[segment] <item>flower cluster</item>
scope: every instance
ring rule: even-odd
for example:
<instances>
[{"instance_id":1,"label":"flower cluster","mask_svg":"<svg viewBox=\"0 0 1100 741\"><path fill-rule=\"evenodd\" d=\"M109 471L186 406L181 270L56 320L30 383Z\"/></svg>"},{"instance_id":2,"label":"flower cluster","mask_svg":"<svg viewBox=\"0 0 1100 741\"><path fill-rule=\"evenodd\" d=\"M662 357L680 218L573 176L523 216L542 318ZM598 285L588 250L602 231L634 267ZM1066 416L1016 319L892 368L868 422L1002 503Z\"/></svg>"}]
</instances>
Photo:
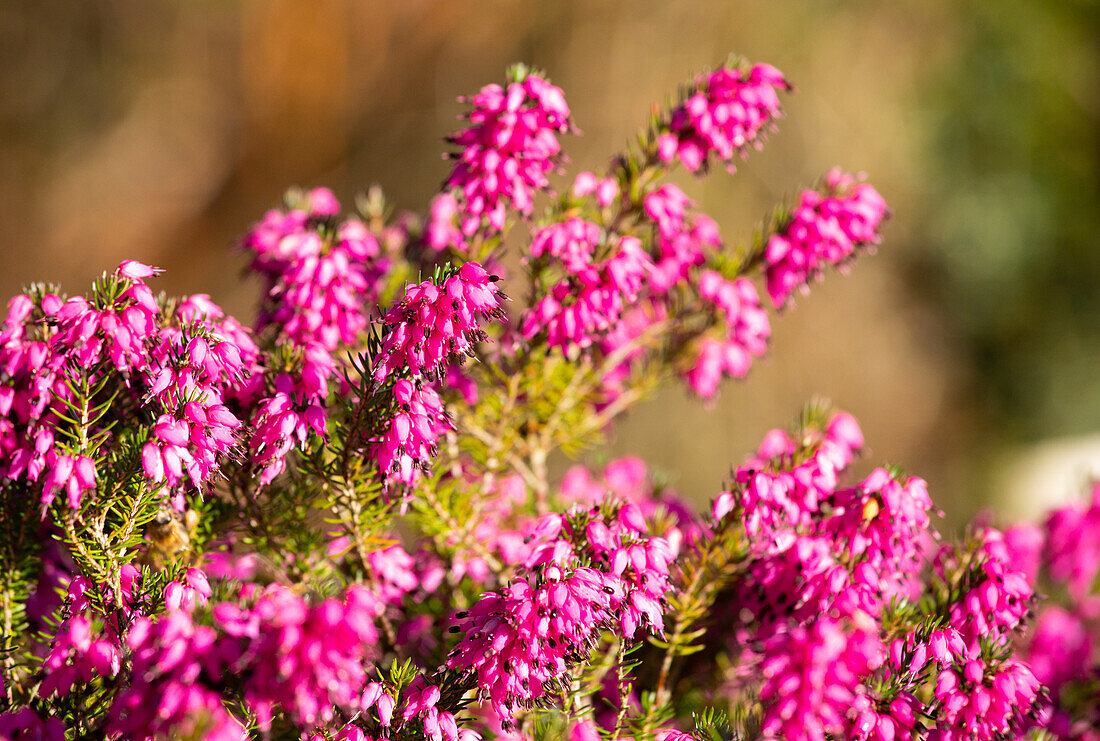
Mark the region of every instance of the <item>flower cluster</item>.
<instances>
[{"instance_id":1,"label":"flower cluster","mask_svg":"<svg viewBox=\"0 0 1100 741\"><path fill-rule=\"evenodd\" d=\"M1034 708L1040 697L1041 686L1028 666L1022 662L1011 660L995 667L978 658L967 662L959 671L954 669L942 672L936 684L935 697L941 708L942 723L930 737L936 741L962 741L966 739L988 739L1003 738L1028 725L1027 720L1034 715Z\"/></svg>"},{"instance_id":2,"label":"flower cluster","mask_svg":"<svg viewBox=\"0 0 1100 741\"><path fill-rule=\"evenodd\" d=\"M562 264L566 274L522 317L521 330L527 340L545 334L547 346L565 349L589 347L603 334L617 325L626 308L637 300L647 278L651 263L639 240L630 236L623 236L609 244L598 225L577 218L545 228L534 235L531 250L532 257L552 256Z\"/></svg>"},{"instance_id":3,"label":"flower cluster","mask_svg":"<svg viewBox=\"0 0 1100 741\"><path fill-rule=\"evenodd\" d=\"M932 505L923 479L902 479L880 467L855 486L839 486L840 476L864 440L852 417L839 413L792 436L779 430L768 434L757 456L735 471L733 489L714 501L713 514L718 528L733 519L749 537L747 561L727 596L735 628L731 647L739 658L731 687L735 697L749 690L748 681L758 679L763 703L762 728L767 736L814 740L834 736L862 739L903 737L920 730L940 739L995 739L1029 727L1040 705L1039 684L1026 664L1011 656L1008 639L1023 624L1033 595L1024 575L1013 568L1000 533L987 528L962 555L952 544L935 549L936 532L931 528ZM890 622L904 614L914 627L908 637L891 639ZM925 585L930 569L944 587ZM922 700L930 692L935 702Z\"/></svg>"},{"instance_id":4,"label":"flower cluster","mask_svg":"<svg viewBox=\"0 0 1100 741\"><path fill-rule=\"evenodd\" d=\"M431 594L438 587L444 576L440 563L427 551L418 552L415 557L399 545L393 545L386 548L372 551L366 558L373 575L373 588L378 597L389 606L399 606L405 597L416 592Z\"/></svg>"},{"instance_id":5,"label":"flower cluster","mask_svg":"<svg viewBox=\"0 0 1100 741\"><path fill-rule=\"evenodd\" d=\"M451 196L433 206L429 242L438 248L458 238L446 226L457 216L461 234L470 237L486 224L489 231L498 232L504 229L507 207L527 216L532 213L535 192L548 188L547 175L556 168L560 150L557 134L569 130L570 113L562 91L533 72L518 67L514 74L515 79L506 86L488 85L470 99L472 109L467 115L471 125L451 135L447 140L461 150L454 154L455 165L446 182L446 187L454 189L460 201Z\"/></svg>"},{"instance_id":6,"label":"flower cluster","mask_svg":"<svg viewBox=\"0 0 1100 741\"><path fill-rule=\"evenodd\" d=\"M456 614L457 627L465 636L448 658L448 667L475 674L479 690L505 724L512 722L519 708L530 708L567 689L561 682L568 668L582 661L592 651L602 630L612 630L631 640L641 626L657 634L663 633L663 599L668 587L668 568L672 555L663 538L641 536L646 524L635 504L622 506L613 520L598 516L597 510L579 510L567 519L559 515L545 515L535 531L545 541L534 549L524 565L525 570L503 591L485 593L469 611ZM591 566L582 566L572 539L583 539Z\"/></svg>"},{"instance_id":7,"label":"flower cluster","mask_svg":"<svg viewBox=\"0 0 1100 741\"><path fill-rule=\"evenodd\" d=\"M27 738L45 741L66 741L66 730L64 724L59 718L53 717L43 719L31 707L24 707L15 711L0 713L0 734L5 738Z\"/></svg>"},{"instance_id":8,"label":"flower cluster","mask_svg":"<svg viewBox=\"0 0 1100 741\"><path fill-rule=\"evenodd\" d=\"M688 279L690 269L704 264L707 254L721 246L717 224L706 215L688 211L694 204L680 188L673 184L667 183L649 192L643 200L645 214L654 224L656 231L656 245L658 252L650 282L652 289L659 294L667 293L672 287Z\"/></svg>"},{"instance_id":9,"label":"flower cluster","mask_svg":"<svg viewBox=\"0 0 1100 741\"><path fill-rule=\"evenodd\" d=\"M218 689L226 682L239 684L238 692L262 728L269 728L276 711L286 713L295 724L305 729L332 721L335 708L359 708L367 678L366 660L377 652L378 635L375 622L382 605L367 588L351 587L342 600L330 599L312 606L286 588L273 585L263 589L247 584L242 590L239 602L221 602L212 608L213 625L200 624L188 610L176 610L159 619L137 618L125 639L133 657L133 683L119 695L111 709L111 730L127 738L150 739L162 734L204 732L204 738L240 739L245 729L222 705Z\"/></svg>"},{"instance_id":10,"label":"flower cluster","mask_svg":"<svg viewBox=\"0 0 1100 741\"><path fill-rule=\"evenodd\" d=\"M616 179L610 177L600 178L591 172L586 171L578 174L575 179L572 189L572 194L575 198L582 199L593 194L599 207L606 209L616 202L622 192Z\"/></svg>"},{"instance_id":11,"label":"flower cluster","mask_svg":"<svg viewBox=\"0 0 1100 741\"><path fill-rule=\"evenodd\" d=\"M1027 665L1049 693L1049 703L1045 710L1050 719L1044 726L1053 737L1063 741L1093 741L1100 726L1100 699L1092 689L1100 674L1100 625L1097 621L1100 604L1094 588L1100 568L1100 485L1093 482L1088 502L1071 504L1052 510L1041 525L1021 524L1006 530L1001 555L1014 564L1022 564L1036 591L1063 596L1041 607L1033 630L1027 635L1025 656Z\"/></svg>"},{"instance_id":12,"label":"flower cluster","mask_svg":"<svg viewBox=\"0 0 1100 741\"><path fill-rule=\"evenodd\" d=\"M266 395L255 404L252 419L253 432L248 442L251 461L259 471L260 484L268 484L286 469L286 457L294 449L304 447L312 435L323 436L326 430L327 412L325 402L329 391L327 377L332 374L334 366L328 354L311 347L302 354L302 370L300 374L285 372L276 374Z\"/></svg>"},{"instance_id":13,"label":"flower cluster","mask_svg":"<svg viewBox=\"0 0 1100 741\"><path fill-rule=\"evenodd\" d=\"M428 246L436 251L441 252L449 247L459 251L465 247L465 238L461 230L456 225L456 221L459 215L459 205L458 200L452 193L440 193L432 200L424 233L424 241Z\"/></svg>"},{"instance_id":14,"label":"flower cluster","mask_svg":"<svg viewBox=\"0 0 1100 741\"><path fill-rule=\"evenodd\" d=\"M518 708L531 706L546 695L566 689L559 684L568 667L582 660L594 649L599 630L612 625L611 599L616 589L604 573L585 567L567 569L553 563L532 576L518 578L502 593L486 593L469 611L456 614L457 625L465 637L449 658L448 667L476 672L479 691L502 719L511 719Z\"/></svg>"},{"instance_id":15,"label":"flower cluster","mask_svg":"<svg viewBox=\"0 0 1100 741\"><path fill-rule=\"evenodd\" d=\"M221 315L220 308L193 296L178 307L174 322L160 331L152 348L154 363L147 371L148 399L156 401L164 411L155 421L149 441L142 448L143 471L152 480L174 488L186 475L196 489L209 480L227 454L236 446L243 423L226 404L245 399L252 393L243 387L254 382L258 351L248 334ZM183 501L176 487L175 508L183 509Z\"/></svg>"},{"instance_id":16,"label":"flower cluster","mask_svg":"<svg viewBox=\"0 0 1100 741\"><path fill-rule=\"evenodd\" d=\"M23 479L41 482L41 501L47 507L62 490L70 507L79 506L83 493L95 487L97 469L85 450L67 450L63 440L57 440L60 412L68 411L65 401L72 397L66 382L73 367L94 368L103 358L105 349L115 367L129 372L135 361L130 345L142 348L141 336L149 314L156 312L155 302L150 310L147 303L121 299L110 309L100 312L82 298L67 302L52 292L36 301L27 295L16 296L8 303L8 315L0 332L0 366L3 370L0 394L0 470L7 481ZM118 314L132 317L132 322L119 322ZM152 302L152 294L138 293L141 298ZM105 331L101 331L100 318L105 319Z\"/></svg>"},{"instance_id":17,"label":"flower cluster","mask_svg":"<svg viewBox=\"0 0 1100 741\"><path fill-rule=\"evenodd\" d=\"M824 191L806 190L802 192L786 223L768 238L763 255L766 266L767 290L776 306L784 305L793 290L820 276L827 265L841 265L852 257L857 249L874 246L881 240L878 231L887 213L886 202L874 187L834 167L824 176Z\"/></svg>"},{"instance_id":18,"label":"flower cluster","mask_svg":"<svg viewBox=\"0 0 1100 741\"><path fill-rule=\"evenodd\" d=\"M685 372L685 379L694 392L705 398L713 397L723 376L742 377L749 371L753 357L763 355L767 348L770 326L767 315L761 307L755 286L746 278L728 281L715 271L706 270L699 277L699 295L712 304L720 318L719 324L724 330L720 339L705 335L700 341L698 355L692 367Z\"/></svg>"},{"instance_id":19,"label":"flower cluster","mask_svg":"<svg viewBox=\"0 0 1100 741\"><path fill-rule=\"evenodd\" d=\"M723 492L715 501L711 512L716 520L720 521L737 508L747 532L763 544L781 531L787 529L811 531L815 516L837 489L840 475L851 463L865 443L859 424L850 414L839 412L831 415L821 430L805 429L797 442L785 429L774 429L765 436L755 455L734 470L732 479L738 492Z\"/></svg>"},{"instance_id":20,"label":"flower cluster","mask_svg":"<svg viewBox=\"0 0 1100 741\"><path fill-rule=\"evenodd\" d=\"M352 345L365 327L381 266L377 263L381 251L377 240L358 219L336 220L341 207L330 190L319 188L304 195L288 210L273 209L243 238L243 246L252 253L251 269L266 280L264 299L257 322L257 330L273 325L294 344L303 347L316 343L331 353L341 345Z\"/></svg>"},{"instance_id":21,"label":"flower cluster","mask_svg":"<svg viewBox=\"0 0 1100 741\"><path fill-rule=\"evenodd\" d=\"M837 492L828 503L837 512L822 523L822 528L853 557L860 560L860 568L854 573L857 581L888 600L896 596L912 598L919 594L919 578L925 559L925 550L935 536L929 515L933 508L924 480L916 477L901 482L883 468L876 468L860 485Z\"/></svg>"},{"instance_id":22,"label":"flower cluster","mask_svg":"<svg viewBox=\"0 0 1100 741\"><path fill-rule=\"evenodd\" d=\"M123 622L138 614L136 592L141 579L141 573L131 565L121 569L117 598L123 608L117 613L104 614L101 604L115 600L115 590L93 582L84 576L78 576L71 580L66 601L67 617L60 625L43 666L45 675L39 691L45 698L54 695L65 697L79 684L86 684L98 677L113 678L121 669Z\"/></svg>"},{"instance_id":23,"label":"flower cluster","mask_svg":"<svg viewBox=\"0 0 1100 741\"><path fill-rule=\"evenodd\" d=\"M247 331L204 296L192 296L167 309L158 303L144 280L161 271L133 261L124 261L114 273L100 280L91 300L81 296L65 300L53 293L13 298L0 338L0 356L6 381L0 388L0 440L5 478L40 481L43 505L48 507L61 492L69 508L78 509L85 493L94 490L103 473L98 470L103 449L119 442L107 431L117 422L116 409L136 405L154 416L148 440L141 452L143 474L174 492L173 503L182 508L183 480L201 492L237 443L241 422L227 405L247 397L248 376L254 367L258 352ZM98 394L113 397L111 401L90 409L87 399Z\"/></svg>"},{"instance_id":24,"label":"flower cluster","mask_svg":"<svg viewBox=\"0 0 1100 741\"><path fill-rule=\"evenodd\" d=\"M1031 609L1033 590L1025 575L1016 568L1005 545L1003 534L991 527L978 534L979 546L970 554L967 574L970 588L964 598L951 605L949 616L950 624L960 633L970 653L978 653L982 642L1007 636L1020 627ZM953 546L945 545L936 558L936 571L947 581L951 572L960 568L960 557Z\"/></svg>"},{"instance_id":25,"label":"flower cluster","mask_svg":"<svg viewBox=\"0 0 1100 741\"><path fill-rule=\"evenodd\" d=\"M221 657L214 654L217 632L209 626L196 626L187 613L177 612L157 622L138 620L130 631L127 642L132 652L137 682L121 694L111 710L111 730L128 738L151 739L160 734L174 733L228 741L238 741L246 736L244 726L226 710L217 691L203 685L203 680L216 682L223 677Z\"/></svg>"},{"instance_id":26,"label":"flower cluster","mask_svg":"<svg viewBox=\"0 0 1100 741\"><path fill-rule=\"evenodd\" d=\"M391 306L384 319L386 329L379 358L374 368L374 380L380 383L392 374L406 369L410 377L438 381L448 362L459 362L473 354L473 346L486 338L481 321L504 318L500 302L503 297L497 285L497 279L477 263L468 262L440 283L425 281L406 288L403 298Z\"/></svg>"},{"instance_id":27,"label":"flower cluster","mask_svg":"<svg viewBox=\"0 0 1100 741\"><path fill-rule=\"evenodd\" d=\"M567 503L579 503L590 507L599 504L608 496L637 507L646 522L661 520L668 522L668 529L657 534L666 541L674 554L678 553L682 544L693 544L702 534L702 529L690 504L673 489L656 485L646 463L638 457L627 457L609 461L597 477L585 466L573 466L565 472L561 484L561 499Z\"/></svg>"},{"instance_id":28,"label":"flower cluster","mask_svg":"<svg viewBox=\"0 0 1100 741\"><path fill-rule=\"evenodd\" d=\"M344 218L331 191L293 192L242 240L265 290L254 327L228 316L207 296L156 298L147 282L160 270L129 260L76 298L39 285L12 300L0 330L0 599L3 616L0 737L153 741L160 738L478 741L735 738L992 741L1040 731L1068 741L1098 737L1100 486L1089 504L1057 510L1041 527L973 528L962 538L941 537L926 482L883 464L852 473L865 442L855 418L812 404L792 431L771 430L702 515L636 456L555 473L560 454L580 455L657 384L682 376L698 396L712 397L724 376L742 377L766 350L772 327L757 290L763 280L776 306L823 271L875 243L887 208L874 188L834 170L754 248L728 249L713 222L668 177L674 159L696 172L760 144L788 84L774 67L758 65L703 74L669 116L659 117L602 175L582 171L561 197L546 197L570 114L560 90L523 68L473 97L469 126L452 136L457 162L425 218L391 212L377 188L357 200L359 217ZM509 208L530 221L519 275L501 279L515 235L504 236ZM509 318L501 285L523 281L524 308Z\"/></svg>"},{"instance_id":29,"label":"flower cluster","mask_svg":"<svg viewBox=\"0 0 1100 741\"><path fill-rule=\"evenodd\" d=\"M420 674L405 691L404 706L401 715L402 722L408 724L414 719L420 719L424 735L433 741L459 741L460 736L458 727L454 714L438 706L441 695L440 687L429 682Z\"/></svg>"},{"instance_id":30,"label":"flower cluster","mask_svg":"<svg viewBox=\"0 0 1100 741\"><path fill-rule=\"evenodd\" d=\"M1057 509L1050 513L1042 529L1036 533L1036 540L1043 545L1040 554L1041 560L1031 559L1037 568L1040 564L1045 565L1052 580L1065 584L1073 599L1088 608L1093 604L1093 587L1100 572L1100 484L1092 486L1091 499L1086 506L1072 505Z\"/></svg>"},{"instance_id":31,"label":"flower cluster","mask_svg":"<svg viewBox=\"0 0 1100 741\"><path fill-rule=\"evenodd\" d=\"M641 509L636 504L628 503L620 507L615 517L609 521L598 516L599 506L589 511L582 541L585 554L592 564L620 579L622 597L613 601L612 608L618 615L622 635L629 640L635 638L639 627L645 627L648 632L659 635L663 634L664 599L669 589L669 566L674 556L668 542L663 537L647 536L648 528ZM579 535L574 524L574 539Z\"/></svg>"},{"instance_id":32,"label":"flower cluster","mask_svg":"<svg viewBox=\"0 0 1100 741\"><path fill-rule=\"evenodd\" d=\"M373 449L373 455L381 472L389 480L412 486L422 472L428 471L438 451L437 447L440 436L453 427L444 409L442 400L433 388L420 382L403 378L394 382L393 397L396 410Z\"/></svg>"},{"instance_id":33,"label":"flower cluster","mask_svg":"<svg viewBox=\"0 0 1100 741\"><path fill-rule=\"evenodd\" d=\"M388 266L376 237L356 217L338 221L340 205L331 192L322 188L303 194L288 194L289 209L269 211L241 241L252 254L251 269L265 279L265 292L256 326L258 331L269 330L275 333L274 342L295 355L286 371L273 373L261 398L254 406L249 446L252 463L259 469L261 482L267 484L286 469L286 455L294 448L304 446L311 435L325 436L329 382L337 368L337 350L357 346L377 298L379 280Z\"/></svg>"},{"instance_id":34,"label":"flower cluster","mask_svg":"<svg viewBox=\"0 0 1100 741\"><path fill-rule=\"evenodd\" d=\"M774 637L765 648L760 670L763 680L760 696L765 708L761 728L765 738L802 739L826 738L826 734L840 734L846 725L846 716L856 704L863 678L882 663L885 651L873 620L866 614L857 612L849 618L840 620L827 616L791 630L788 634Z\"/></svg>"},{"instance_id":35,"label":"flower cluster","mask_svg":"<svg viewBox=\"0 0 1100 741\"><path fill-rule=\"evenodd\" d=\"M384 431L375 442L372 454L387 481L413 486L421 471L427 471L435 455L438 438L451 427L440 396L430 384L443 381L451 364L460 364L466 357L474 355L475 344L488 338L480 322L504 317L500 302L504 297L497 286L497 277L488 273L477 263L467 262L452 275L438 282L426 281L406 288L404 297L391 306L384 319L385 333L372 371L374 382L380 387L390 378L394 411Z\"/></svg>"},{"instance_id":36,"label":"flower cluster","mask_svg":"<svg viewBox=\"0 0 1100 741\"><path fill-rule=\"evenodd\" d=\"M782 73L770 65L757 63L747 70L725 67L698 77L693 91L671 112L666 131L657 138L658 157L665 163L677 158L689 170L694 172L706 166L711 155L730 164L735 154L749 145L760 145L759 137L767 125L781 113L777 91L791 88Z\"/></svg>"}]
</instances>

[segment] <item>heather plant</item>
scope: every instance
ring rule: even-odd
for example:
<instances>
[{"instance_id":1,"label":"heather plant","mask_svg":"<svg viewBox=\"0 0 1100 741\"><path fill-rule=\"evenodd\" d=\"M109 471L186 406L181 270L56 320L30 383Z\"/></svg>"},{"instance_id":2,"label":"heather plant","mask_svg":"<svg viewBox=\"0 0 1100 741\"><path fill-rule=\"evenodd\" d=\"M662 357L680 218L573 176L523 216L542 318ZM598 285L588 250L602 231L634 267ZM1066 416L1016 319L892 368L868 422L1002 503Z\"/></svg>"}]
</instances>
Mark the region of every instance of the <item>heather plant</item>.
<instances>
[{"instance_id":1,"label":"heather plant","mask_svg":"<svg viewBox=\"0 0 1100 741\"><path fill-rule=\"evenodd\" d=\"M937 534L937 512L924 481L885 464L861 478L849 472L865 445L853 416L812 402L789 429L776 429L711 492L677 493L636 457L552 476L551 456L595 450L620 417L661 383L680 381L705 400L729 377L743 378L767 349L772 327L765 301L781 309L826 273L877 247L888 210L882 195L860 177L835 169L776 209L749 240L730 243L673 179L678 168L702 177L761 148L791 86L774 66L734 61L696 78L601 172L563 176L562 136L575 130L565 95L541 73L521 66L466 100L463 126L448 138L453 167L423 215L395 211L373 187L348 215L328 189L295 190L251 228L239 245L262 289L255 321L241 323L203 294L175 299L154 293L158 268L127 260L78 297L38 284L11 300L0 333L0 477L3 736L50 739L534 739L1001 739L1037 735L1088 739L1096 700L1093 648L1098 507L1053 515L1046 530L974 528L957 540ZM1033 612L1040 551L1044 569L1066 586L1076 612L1045 607L1034 634L1025 632Z\"/></svg>"}]
</instances>

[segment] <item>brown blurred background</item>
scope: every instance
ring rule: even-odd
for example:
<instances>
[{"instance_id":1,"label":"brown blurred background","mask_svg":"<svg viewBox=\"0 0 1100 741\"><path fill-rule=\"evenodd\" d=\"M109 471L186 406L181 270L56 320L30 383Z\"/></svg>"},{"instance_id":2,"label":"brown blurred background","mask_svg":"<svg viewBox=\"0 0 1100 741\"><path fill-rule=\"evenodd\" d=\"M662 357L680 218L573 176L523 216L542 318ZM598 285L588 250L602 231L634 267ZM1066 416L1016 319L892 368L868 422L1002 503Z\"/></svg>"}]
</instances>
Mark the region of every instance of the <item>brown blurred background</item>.
<instances>
[{"instance_id":1,"label":"brown blurred background","mask_svg":"<svg viewBox=\"0 0 1100 741\"><path fill-rule=\"evenodd\" d=\"M73 292L126 257L168 268L159 285L173 293L208 292L231 312L250 317L257 286L239 282L242 258L231 249L239 235L291 185L330 185L344 201L374 182L402 207L421 210L446 171L440 138L455 126L456 97L500 78L506 65L521 60L542 68L565 90L583 136L564 143L575 165L599 170L649 113L691 75L737 53L781 67L797 85L779 132L732 177L720 171L706 181L681 183L721 224L727 241L745 239L768 207L835 164L866 171L896 211L879 254L856 264L849 277L831 275L774 324L775 345L746 383L729 386L709 411L674 388L634 412L613 439L613 453L641 453L670 474L685 494L712 496L726 471L772 426L787 423L810 396L824 395L861 418L871 447L868 464L892 460L929 479L935 497L956 522L986 503L1016 513L1043 496L1020 483L1036 442L1100 431L1100 247L1099 10L1090 0L901 0L756 2L320 0L102 0L3 0L0 11L0 294L5 299L31 280L57 281ZM1097 446L1085 440L1078 459L1056 464L1072 478L1083 475Z\"/></svg>"}]
</instances>

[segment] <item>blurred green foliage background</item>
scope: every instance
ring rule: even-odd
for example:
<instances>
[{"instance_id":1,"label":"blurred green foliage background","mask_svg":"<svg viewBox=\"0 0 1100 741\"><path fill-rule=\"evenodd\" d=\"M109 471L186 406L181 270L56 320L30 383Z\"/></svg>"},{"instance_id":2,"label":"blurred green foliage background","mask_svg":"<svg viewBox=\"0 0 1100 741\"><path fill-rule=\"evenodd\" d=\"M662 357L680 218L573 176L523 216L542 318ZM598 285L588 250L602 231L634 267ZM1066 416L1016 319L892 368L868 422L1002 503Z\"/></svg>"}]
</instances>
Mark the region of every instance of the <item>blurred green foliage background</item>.
<instances>
[{"instance_id":1,"label":"blurred green foliage background","mask_svg":"<svg viewBox=\"0 0 1100 741\"><path fill-rule=\"evenodd\" d=\"M613 454L639 453L667 471L682 491L702 499L715 494L725 473L770 427L788 422L811 395L824 395L861 418L871 447L866 465L892 460L929 479L934 496L956 522L985 504L1020 512L1042 498L997 474L1025 459L1026 446L1050 437L1100 432L1100 243L1100 5L1090 0L795 0L773 3L724 2L449 0L101 0L5 0L0 7L0 291L5 299L31 280L59 281L74 292L125 257L167 267L161 286L172 293L207 292L232 312L250 317L257 285L238 282L243 259L231 249L239 235L291 185L330 185L345 200L376 181L400 207L421 209L446 172L441 141L461 109L454 97L501 78L507 64L521 60L542 68L565 90L584 136L565 142L574 165L597 170L680 84L734 52L781 67L797 85L778 132L737 171L682 185L720 222L727 241L745 240L768 208L835 164L867 172L895 210L880 253L857 263L847 278L832 274L775 323L774 349L743 384L730 385L712 410L671 388L633 413L610 440Z\"/></svg>"}]
</instances>

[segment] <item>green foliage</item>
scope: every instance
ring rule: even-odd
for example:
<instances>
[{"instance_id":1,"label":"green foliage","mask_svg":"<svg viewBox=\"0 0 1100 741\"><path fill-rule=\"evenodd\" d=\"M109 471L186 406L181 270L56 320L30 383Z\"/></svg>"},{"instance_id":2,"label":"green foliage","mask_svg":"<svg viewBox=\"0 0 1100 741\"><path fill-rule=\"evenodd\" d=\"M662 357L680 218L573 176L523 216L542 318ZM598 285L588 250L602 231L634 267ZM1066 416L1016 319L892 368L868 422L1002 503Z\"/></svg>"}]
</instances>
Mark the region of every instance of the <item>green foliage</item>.
<instances>
[{"instance_id":1,"label":"green foliage","mask_svg":"<svg viewBox=\"0 0 1100 741\"><path fill-rule=\"evenodd\" d=\"M921 231L913 239L932 248L913 252L920 260L913 280L950 323L972 371L973 387L965 395L981 404L987 423L975 437L1016 440L1094 431L1100 402L1092 371L1100 344L1100 297L1094 287L1100 282L1100 259L1095 236L1100 230L1100 210L1096 206L1096 184L1100 178L1100 150L1095 134L1098 118L1096 72L1100 67L1095 40L1100 23L1096 3L1025 0L979 0L959 7L959 38L931 78L927 96L935 118L926 181L932 188L921 201L930 218L912 218Z\"/></svg>"},{"instance_id":2,"label":"green foliage","mask_svg":"<svg viewBox=\"0 0 1100 741\"><path fill-rule=\"evenodd\" d=\"M22 655L26 647L28 624L26 610L26 602L38 578L41 567L40 553L42 544L38 534L40 525L35 509L25 506L29 493L24 483L7 481L0 485L0 531L6 535L0 539L0 622L0 674L8 700L12 700L12 690L26 657Z\"/></svg>"}]
</instances>

